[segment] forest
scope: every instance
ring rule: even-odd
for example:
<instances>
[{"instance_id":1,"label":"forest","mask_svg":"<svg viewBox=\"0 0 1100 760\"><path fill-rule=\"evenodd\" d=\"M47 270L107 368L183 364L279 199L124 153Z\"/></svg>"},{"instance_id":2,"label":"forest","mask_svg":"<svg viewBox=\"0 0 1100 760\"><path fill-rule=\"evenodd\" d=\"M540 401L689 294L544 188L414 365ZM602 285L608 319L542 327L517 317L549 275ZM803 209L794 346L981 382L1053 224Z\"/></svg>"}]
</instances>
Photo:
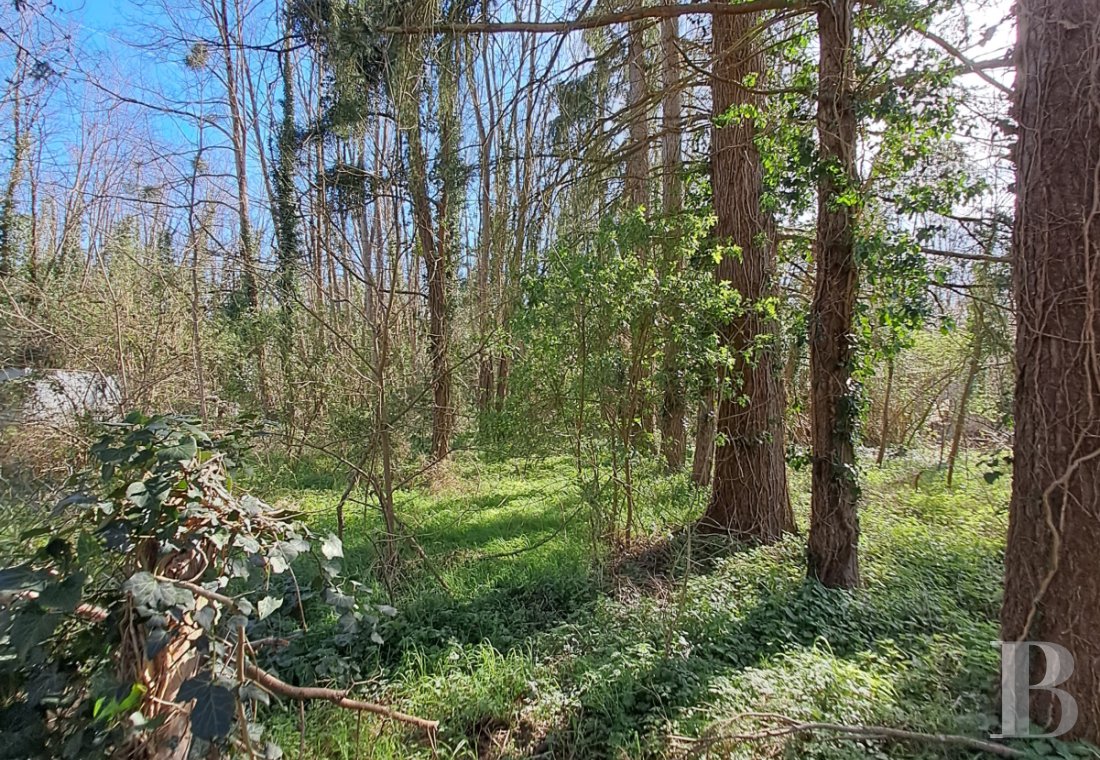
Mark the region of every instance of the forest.
<instances>
[{"instance_id":1,"label":"forest","mask_svg":"<svg viewBox=\"0 0 1100 760\"><path fill-rule=\"evenodd\" d=\"M0 14L0 759L578 759L1100 758L1100 5L1087 0L5 0Z\"/></svg>"}]
</instances>

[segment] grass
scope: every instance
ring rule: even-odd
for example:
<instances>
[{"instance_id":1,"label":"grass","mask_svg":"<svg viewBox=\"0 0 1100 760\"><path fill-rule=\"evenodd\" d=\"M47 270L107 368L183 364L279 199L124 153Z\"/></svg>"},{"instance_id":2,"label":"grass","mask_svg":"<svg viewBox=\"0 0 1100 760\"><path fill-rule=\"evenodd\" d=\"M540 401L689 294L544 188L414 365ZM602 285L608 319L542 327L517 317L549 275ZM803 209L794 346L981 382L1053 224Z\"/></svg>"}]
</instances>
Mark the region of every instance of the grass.
<instances>
[{"instance_id":1,"label":"grass","mask_svg":"<svg viewBox=\"0 0 1100 760\"><path fill-rule=\"evenodd\" d=\"M808 720L886 725L913 730L983 735L990 728L998 653L995 649L1008 478L987 484L977 472L966 472L949 491L934 472L912 487L918 464L902 459L864 473L862 536L864 587L855 593L829 591L804 580L804 539L808 516L806 473L792 473L791 489L802 533L772 547L721 546L676 529L701 511L701 496L680 477L643 477L640 520L648 533L630 551L594 556L586 513L565 461L487 464L471 460L458 464L448 487L437 493L401 493L398 511L419 538L426 559L413 555L391 602L400 612L382 624L383 645L357 638L337 648L325 643L326 621L321 606L311 607L311 633L290 645L273 663L287 678L359 681L362 691L406 711L440 720L439 757L661 758L675 754L679 739L715 731L731 715L748 711L776 712ZM305 712L305 758L431 758L432 748L402 728L319 704ZM848 757L935 758L976 756L939 747L813 736L761 744L715 745L711 757L843 758ZM350 576L373 578L375 517L349 503L345 550ZM280 494L302 506L317 532L333 530L338 488L297 488ZM293 758L299 755L298 711L283 708L268 719L268 730Z\"/></svg>"}]
</instances>

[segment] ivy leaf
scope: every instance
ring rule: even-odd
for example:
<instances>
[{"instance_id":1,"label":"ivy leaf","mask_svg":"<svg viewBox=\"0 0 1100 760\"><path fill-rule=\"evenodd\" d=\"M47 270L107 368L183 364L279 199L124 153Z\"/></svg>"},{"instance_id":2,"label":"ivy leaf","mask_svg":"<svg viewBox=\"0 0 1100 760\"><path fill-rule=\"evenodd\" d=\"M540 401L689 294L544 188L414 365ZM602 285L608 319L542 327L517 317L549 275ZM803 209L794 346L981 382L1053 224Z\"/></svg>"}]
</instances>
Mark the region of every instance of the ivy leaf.
<instances>
[{"instance_id":1,"label":"ivy leaf","mask_svg":"<svg viewBox=\"0 0 1100 760\"><path fill-rule=\"evenodd\" d=\"M97 532L103 537L104 543L108 550L119 552L126 552L133 548L133 527L129 521L123 520L112 520L101 527Z\"/></svg>"},{"instance_id":2,"label":"ivy leaf","mask_svg":"<svg viewBox=\"0 0 1100 760\"><path fill-rule=\"evenodd\" d=\"M179 587L169 582L158 581L152 574L146 571L140 571L129 578L123 586L124 590L129 592L138 606L152 609L178 607L189 608L194 605L194 595L189 591Z\"/></svg>"},{"instance_id":3,"label":"ivy leaf","mask_svg":"<svg viewBox=\"0 0 1100 760\"><path fill-rule=\"evenodd\" d=\"M183 681L177 693L176 701L182 703L194 700L194 705L191 712L191 724L194 736L209 741L228 735L231 729L235 706L234 694L226 687L211 683L208 673Z\"/></svg>"},{"instance_id":4,"label":"ivy leaf","mask_svg":"<svg viewBox=\"0 0 1100 760\"><path fill-rule=\"evenodd\" d=\"M264 619L281 607L284 599L267 596L259 601L257 607L258 615L260 620Z\"/></svg>"},{"instance_id":5,"label":"ivy leaf","mask_svg":"<svg viewBox=\"0 0 1100 760\"><path fill-rule=\"evenodd\" d=\"M136 481L129 484L126 489L125 494L134 505L143 509L147 506L149 499L149 493L146 484L142 481Z\"/></svg>"},{"instance_id":6,"label":"ivy leaf","mask_svg":"<svg viewBox=\"0 0 1100 760\"><path fill-rule=\"evenodd\" d=\"M355 598L349 595L346 595L335 589L330 588L325 590L325 602L331 606L340 609L352 609L355 605Z\"/></svg>"},{"instance_id":7,"label":"ivy leaf","mask_svg":"<svg viewBox=\"0 0 1100 760\"><path fill-rule=\"evenodd\" d=\"M270 696L267 691L254 684L249 682L241 685L239 689L239 695L242 700L249 700L261 703L266 706L270 705Z\"/></svg>"},{"instance_id":8,"label":"ivy leaf","mask_svg":"<svg viewBox=\"0 0 1100 760\"><path fill-rule=\"evenodd\" d=\"M30 568L29 564L19 565L0 569L0 591L22 591L41 587L43 574Z\"/></svg>"},{"instance_id":9,"label":"ivy leaf","mask_svg":"<svg viewBox=\"0 0 1100 760\"><path fill-rule=\"evenodd\" d=\"M341 558L344 556L342 547L342 543L339 537L331 533L323 542L321 548L322 553L325 558L330 560L336 558Z\"/></svg>"},{"instance_id":10,"label":"ivy leaf","mask_svg":"<svg viewBox=\"0 0 1100 760\"><path fill-rule=\"evenodd\" d=\"M281 552L280 553L277 548L272 550L272 552L268 558L271 570L275 574L282 574L289 568L289 564Z\"/></svg>"},{"instance_id":11,"label":"ivy leaf","mask_svg":"<svg viewBox=\"0 0 1100 760\"><path fill-rule=\"evenodd\" d=\"M139 571L129 578L123 585L123 590L129 592L137 605L151 608L155 608L159 599L159 583L151 572Z\"/></svg>"},{"instance_id":12,"label":"ivy leaf","mask_svg":"<svg viewBox=\"0 0 1100 760\"><path fill-rule=\"evenodd\" d=\"M209 630L216 620L217 611L213 606L207 605L194 613L193 618L196 624L200 625L204 630Z\"/></svg>"},{"instance_id":13,"label":"ivy leaf","mask_svg":"<svg viewBox=\"0 0 1100 760\"><path fill-rule=\"evenodd\" d=\"M47 612L36 606L32 606L21 611L15 618L11 625L9 633L9 640L21 660L26 660L32 649L38 646L51 636L61 617L58 613Z\"/></svg>"},{"instance_id":14,"label":"ivy leaf","mask_svg":"<svg viewBox=\"0 0 1100 760\"><path fill-rule=\"evenodd\" d=\"M150 660L155 659L157 655L167 647L174 637L174 632L161 628L151 630L146 638L145 649L145 659Z\"/></svg>"},{"instance_id":15,"label":"ivy leaf","mask_svg":"<svg viewBox=\"0 0 1100 760\"><path fill-rule=\"evenodd\" d=\"M192 436L186 436L180 439L179 443L173 446L164 447L157 451L157 456L160 461L185 461L194 458L198 451L198 447L196 439Z\"/></svg>"},{"instance_id":16,"label":"ivy leaf","mask_svg":"<svg viewBox=\"0 0 1100 760\"><path fill-rule=\"evenodd\" d=\"M54 611L66 613L71 612L79 605L85 579L84 574L79 572L58 583L47 586L40 594L38 601L44 608Z\"/></svg>"}]
</instances>

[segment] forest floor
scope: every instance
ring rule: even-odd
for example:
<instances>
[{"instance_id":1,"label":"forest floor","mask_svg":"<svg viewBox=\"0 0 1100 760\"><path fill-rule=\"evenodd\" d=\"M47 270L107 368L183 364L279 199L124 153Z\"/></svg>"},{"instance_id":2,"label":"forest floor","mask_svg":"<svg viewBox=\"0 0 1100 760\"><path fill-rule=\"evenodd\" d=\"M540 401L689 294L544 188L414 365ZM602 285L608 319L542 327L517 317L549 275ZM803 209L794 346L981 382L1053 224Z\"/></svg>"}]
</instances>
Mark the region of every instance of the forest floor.
<instances>
[{"instance_id":1,"label":"forest floor","mask_svg":"<svg viewBox=\"0 0 1100 760\"><path fill-rule=\"evenodd\" d=\"M287 678L356 679L362 692L402 710L440 721L437 757L632 758L682 756L694 746L687 738L758 729L758 723L721 723L744 711L778 713L801 719L983 736L989 733L999 655L996 646L1009 477L988 483L977 468L967 469L949 491L935 469L914 480L925 465L908 458L865 467L862 518L862 589L854 593L828 591L804 581L804 544L808 518L808 472L792 472L791 491L802 534L771 547L745 548L703 539L679 528L701 514L702 496L682 477L650 476L642 480L638 537L629 551L596 549L568 461L460 462L442 489L402 494L397 509L424 549L421 557L412 552L392 598L378 590L378 602L392 602L398 613L380 623L381 645L359 636L339 648L326 644L334 621L323 605L305 604L311 631L274 656L272 664ZM325 705L314 705L305 712L304 758L431 758L432 750L414 731ZM696 756L757 758L978 757L976 752L933 745L813 734L749 743L694 745ZM317 533L332 531L341 490L321 476L287 476L275 496L299 505ZM344 546L349 577L374 578L376 516L349 501ZM291 758L299 756L299 710L284 707L267 725Z\"/></svg>"}]
</instances>

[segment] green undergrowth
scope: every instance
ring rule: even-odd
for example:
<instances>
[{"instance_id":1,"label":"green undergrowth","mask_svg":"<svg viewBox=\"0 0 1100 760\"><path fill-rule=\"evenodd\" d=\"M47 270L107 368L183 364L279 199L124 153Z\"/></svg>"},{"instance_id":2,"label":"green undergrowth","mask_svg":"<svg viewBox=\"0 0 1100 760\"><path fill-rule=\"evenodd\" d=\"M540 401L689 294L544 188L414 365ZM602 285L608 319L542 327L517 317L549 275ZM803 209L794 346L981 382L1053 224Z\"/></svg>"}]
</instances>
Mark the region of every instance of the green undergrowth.
<instances>
[{"instance_id":1,"label":"green undergrowth","mask_svg":"<svg viewBox=\"0 0 1100 760\"><path fill-rule=\"evenodd\" d=\"M854 593L826 590L804 580L804 545L808 514L808 474L792 472L791 490L802 533L771 547L738 547L713 542L679 529L700 513L702 497L681 477L648 476L643 481L638 532L631 547L614 554L595 546L568 461L482 463L464 459L437 492L400 493L397 510L424 553L406 546L404 568L391 596L375 584L377 519L367 504L347 502L344 551L349 572L398 610L380 625L381 644L350 633L336 649L313 646L334 623L306 600L310 631L274 656L271 664L284 676L301 682L355 679L360 693L439 722L438 757L654 758L676 756L702 735L713 740L705 757L843 758L848 757L935 758L977 756L956 748L815 735L751 744L721 742L720 734L755 728L734 717L747 712L779 713L801 719L983 736L990 730L998 652L995 648L1008 477L988 484L977 470L966 472L949 491L936 473L925 474L914 490L915 463L904 459L864 471L862 552L863 588ZM414 731L325 705L311 705L305 715L306 758L431 758L433 750ZM296 489L281 494L304 509L317 532L333 530L340 489ZM286 709L268 723L292 758L299 746L297 709Z\"/></svg>"}]
</instances>

